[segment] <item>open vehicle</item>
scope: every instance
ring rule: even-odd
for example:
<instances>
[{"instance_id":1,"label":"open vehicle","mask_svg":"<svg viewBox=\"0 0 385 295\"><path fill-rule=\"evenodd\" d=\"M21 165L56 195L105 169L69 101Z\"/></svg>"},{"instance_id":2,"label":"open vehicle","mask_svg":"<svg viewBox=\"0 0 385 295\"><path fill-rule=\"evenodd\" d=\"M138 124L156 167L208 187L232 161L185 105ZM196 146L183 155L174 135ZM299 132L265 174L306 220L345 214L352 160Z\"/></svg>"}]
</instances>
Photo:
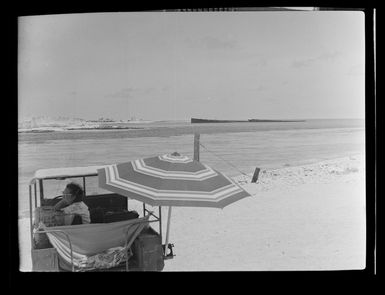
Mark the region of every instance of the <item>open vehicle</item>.
<instances>
[{"instance_id":1,"label":"open vehicle","mask_svg":"<svg viewBox=\"0 0 385 295\"><path fill-rule=\"evenodd\" d=\"M127 204L129 198L115 193L87 194L88 179L98 177L98 170L105 166L90 166L84 167L46 169L37 170L29 185L30 226L32 263L33 271L161 271L164 266L164 260L173 258L173 244L168 243L168 236L163 244L162 221L162 207L158 205L158 212L148 210L145 203L142 204L142 212L133 218L132 212L128 211ZM45 196L44 186L47 181L71 179L81 180L84 192L83 202L88 206L91 214L91 223L67 226L61 225L48 226L36 232L38 215L35 214L39 209L48 208L60 201L61 197ZM94 248L96 243L101 243L99 250L104 250L108 247L120 244L121 248L120 254L124 256L117 265L105 267L82 267L76 263L81 251L81 247L86 248L90 245ZM104 234L116 235L111 245L105 244ZM47 242L44 246L38 245L45 233ZM97 219L99 213L104 213L104 220ZM77 245L87 241L88 245ZM62 257L68 257L67 261ZM91 252L96 250L92 248Z\"/></svg>"}]
</instances>

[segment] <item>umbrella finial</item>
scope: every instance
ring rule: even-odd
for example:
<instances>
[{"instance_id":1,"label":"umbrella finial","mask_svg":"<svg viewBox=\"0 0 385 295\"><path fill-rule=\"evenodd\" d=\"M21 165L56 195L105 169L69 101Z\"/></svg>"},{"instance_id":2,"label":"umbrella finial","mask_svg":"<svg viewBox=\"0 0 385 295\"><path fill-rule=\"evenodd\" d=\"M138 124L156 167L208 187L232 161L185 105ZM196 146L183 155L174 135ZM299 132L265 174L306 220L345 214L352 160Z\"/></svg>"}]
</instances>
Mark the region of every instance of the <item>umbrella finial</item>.
<instances>
[{"instance_id":1,"label":"umbrella finial","mask_svg":"<svg viewBox=\"0 0 385 295\"><path fill-rule=\"evenodd\" d=\"M179 156L181 155L177 152L175 152L170 155L174 156Z\"/></svg>"}]
</instances>

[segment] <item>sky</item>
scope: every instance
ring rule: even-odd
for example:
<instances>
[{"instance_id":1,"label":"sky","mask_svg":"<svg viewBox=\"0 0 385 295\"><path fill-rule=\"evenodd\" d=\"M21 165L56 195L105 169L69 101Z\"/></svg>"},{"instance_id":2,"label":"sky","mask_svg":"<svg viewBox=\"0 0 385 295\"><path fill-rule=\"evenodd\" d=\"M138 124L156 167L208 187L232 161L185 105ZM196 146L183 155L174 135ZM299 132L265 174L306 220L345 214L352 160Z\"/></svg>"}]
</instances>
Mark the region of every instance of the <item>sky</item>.
<instances>
[{"instance_id":1,"label":"sky","mask_svg":"<svg viewBox=\"0 0 385 295\"><path fill-rule=\"evenodd\" d=\"M301 119L324 118L364 118L365 106L365 54L364 13L357 11L246 11L242 12L139 12L74 14L27 16L19 18L18 35L18 99L19 121L35 116L68 117L88 119L108 118L122 120L134 118L148 120L188 120L192 117L219 119Z\"/></svg>"}]
</instances>

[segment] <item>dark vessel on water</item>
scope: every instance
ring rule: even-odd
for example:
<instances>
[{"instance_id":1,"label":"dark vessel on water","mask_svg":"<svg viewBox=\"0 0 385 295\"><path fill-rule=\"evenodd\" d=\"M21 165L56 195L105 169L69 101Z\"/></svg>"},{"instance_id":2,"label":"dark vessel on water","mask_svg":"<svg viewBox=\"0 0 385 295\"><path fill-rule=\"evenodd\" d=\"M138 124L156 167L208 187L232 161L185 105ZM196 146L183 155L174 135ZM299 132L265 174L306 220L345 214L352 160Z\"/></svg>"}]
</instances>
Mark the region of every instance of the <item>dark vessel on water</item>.
<instances>
[{"instance_id":1,"label":"dark vessel on water","mask_svg":"<svg viewBox=\"0 0 385 295\"><path fill-rule=\"evenodd\" d=\"M273 120L257 119L250 119L247 121L245 122L305 122L305 120Z\"/></svg>"},{"instance_id":2,"label":"dark vessel on water","mask_svg":"<svg viewBox=\"0 0 385 295\"><path fill-rule=\"evenodd\" d=\"M305 122L305 120L271 120L257 119L239 120L219 120L207 119L191 118L191 123L229 123L248 122Z\"/></svg>"}]
</instances>

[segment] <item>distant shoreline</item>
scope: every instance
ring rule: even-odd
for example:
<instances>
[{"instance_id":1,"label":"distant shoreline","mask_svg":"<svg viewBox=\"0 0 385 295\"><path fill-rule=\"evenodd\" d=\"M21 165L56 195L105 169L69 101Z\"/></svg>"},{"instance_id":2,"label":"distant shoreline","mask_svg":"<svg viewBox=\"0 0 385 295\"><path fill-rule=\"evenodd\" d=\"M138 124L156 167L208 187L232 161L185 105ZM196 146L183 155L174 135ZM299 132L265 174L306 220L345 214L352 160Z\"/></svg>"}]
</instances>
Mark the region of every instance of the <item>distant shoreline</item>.
<instances>
[{"instance_id":1,"label":"distant shoreline","mask_svg":"<svg viewBox=\"0 0 385 295\"><path fill-rule=\"evenodd\" d=\"M133 129L137 130L139 129L141 130L145 128L141 127L135 127L115 126L103 126L101 127L68 127L57 129L36 129L22 130L18 130L18 133L44 133L57 132L74 131L78 131L87 130L85 131L92 130L124 130Z\"/></svg>"}]
</instances>

